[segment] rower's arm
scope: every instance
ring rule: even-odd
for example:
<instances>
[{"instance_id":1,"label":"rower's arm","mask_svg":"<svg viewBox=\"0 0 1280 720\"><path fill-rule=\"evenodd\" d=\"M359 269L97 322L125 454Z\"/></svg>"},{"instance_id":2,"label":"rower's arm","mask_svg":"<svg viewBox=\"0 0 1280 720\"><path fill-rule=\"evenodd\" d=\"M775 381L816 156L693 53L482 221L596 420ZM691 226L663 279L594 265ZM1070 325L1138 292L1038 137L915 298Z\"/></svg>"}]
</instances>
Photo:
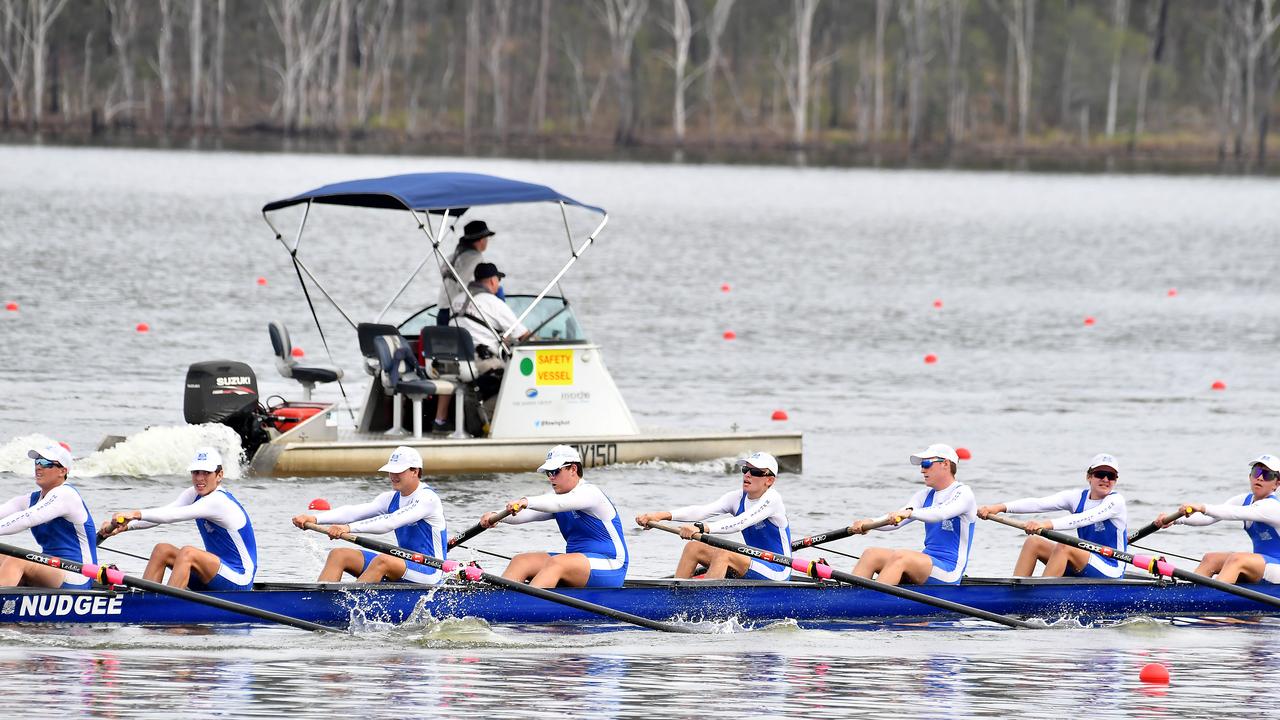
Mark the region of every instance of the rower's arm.
<instances>
[{"instance_id":1,"label":"rower's arm","mask_svg":"<svg viewBox=\"0 0 1280 720\"><path fill-rule=\"evenodd\" d=\"M26 509L29 505L29 495L20 495L11 499L2 505L0 505L0 518L7 518L8 516Z\"/></svg>"},{"instance_id":2,"label":"rower's arm","mask_svg":"<svg viewBox=\"0 0 1280 720\"><path fill-rule=\"evenodd\" d=\"M70 491L59 492L61 487L52 489L35 505L0 519L0 535L7 535L23 531L46 523L61 517L65 517L77 525L88 520L83 505L76 494Z\"/></svg>"},{"instance_id":3,"label":"rower's arm","mask_svg":"<svg viewBox=\"0 0 1280 720\"><path fill-rule=\"evenodd\" d=\"M315 522L322 525L343 524L348 524L385 514L392 498L396 491L392 490L380 494L373 500L369 502L342 506L318 513ZM352 526L351 532L360 532Z\"/></svg>"},{"instance_id":4,"label":"rower's arm","mask_svg":"<svg viewBox=\"0 0 1280 720\"><path fill-rule=\"evenodd\" d=\"M437 497L433 503L434 495L429 494L416 498L412 504L402 506L392 513L387 513L350 523L349 528L351 532L375 534L386 533L427 518L440 505Z\"/></svg>"},{"instance_id":5,"label":"rower's arm","mask_svg":"<svg viewBox=\"0 0 1280 720\"><path fill-rule=\"evenodd\" d=\"M770 489L761 497L759 502L739 515L705 523L706 531L713 533L730 533L737 532L761 522L770 519L782 509L782 503L780 495Z\"/></svg>"},{"instance_id":6,"label":"rower's arm","mask_svg":"<svg viewBox=\"0 0 1280 720\"><path fill-rule=\"evenodd\" d=\"M928 507L915 507L909 520L916 520L923 523L934 523L961 516L967 513L976 514L976 501L970 488L965 485L959 488L941 503Z\"/></svg>"},{"instance_id":7,"label":"rower's arm","mask_svg":"<svg viewBox=\"0 0 1280 720\"><path fill-rule=\"evenodd\" d=\"M1056 518L1051 521L1053 530L1071 530L1125 515L1125 500L1118 494L1112 493L1100 501L1098 505L1085 511Z\"/></svg>"},{"instance_id":8,"label":"rower's arm","mask_svg":"<svg viewBox=\"0 0 1280 720\"><path fill-rule=\"evenodd\" d=\"M670 511L673 522L691 522L704 520L715 515L729 514L733 512L741 495L741 491L730 491L711 503L681 507Z\"/></svg>"},{"instance_id":9,"label":"rower's arm","mask_svg":"<svg viewBox=\"0 0 1280 720\"><path fill-rule=\"evenodd\" d=\"M1226 504L1205 506L1205 514L1220 520L1233 520L1259 522L1280 528L1280 502L1272 498L1266 498L1246 506Z\"/></svg>"},{"instance_id":10,"label":"rower's arm","mask_svg":"<svg viewBox=\"0 0 1280 720\"><path fill-rule=\"evenodd\" d=\"M1048 496L1036 498L1024 498L1003 503L1006 507L1006 513L1013 514L1025 514L1058 511L1070 511L1074 509L1080 494L1081 490L1067 490Z\"/></svg>"}]
</instances>

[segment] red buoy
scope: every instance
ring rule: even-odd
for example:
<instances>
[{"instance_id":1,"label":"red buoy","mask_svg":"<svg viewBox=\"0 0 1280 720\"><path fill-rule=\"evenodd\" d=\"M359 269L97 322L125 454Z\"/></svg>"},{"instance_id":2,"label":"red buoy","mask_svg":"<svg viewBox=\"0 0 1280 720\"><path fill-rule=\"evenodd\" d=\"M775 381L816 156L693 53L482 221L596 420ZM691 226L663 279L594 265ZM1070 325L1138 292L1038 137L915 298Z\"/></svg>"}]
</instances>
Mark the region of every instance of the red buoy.
<instances>
[{"instance_id":1,"label":"red buoy","mask_svg":"<svg viewBox=\"0 0 1280 720\"><path fill-rule=\"evenodd\" d=\"M259 276L256 281L258 286L266 286L268 283L266 278L262 276Z\"/></svg>"},{"instance_id":2,"label":"red buoy","mask_svg":"<svg viewBox=\"0 0 1280 720\"><path fill-rule=\"evenodd\" d=\"M735 332L731 330L728 330L723 333L723 338L726 340L733 340L737 337Z\"/></svg>"},{"instance_id":3,"label":"red buoy","mask_svg":"<svg viewBox=\"0 0 1280 720\"><path fill-rule=\"evenodd\" d=\"M69 444L63 441L58 441L58 444L69 452L71 451Z\"/></svg>"},{"instance_id":4,"label":"red buoy","mask_svg":"<svg viewBox=\"0 0 1280 720\"><path fill-rule=\"evenodd\" d=\"M967 460L971 459L971 452L967 448L961 447L956 448L957 457L962 460Z\"/></svg>"},{"instance_id":5,"label":"red buoy","mask_svg":"<svg viewBox=\"0 0 1280 720\"><path fill-rule=\"evenodd\" d=\"M943 301L939 299L935 299L932 304L934 308L939 309L943 308Z\"/></svg>"},{"instance_id":6,"label":"red buoy","mask_svg":"<svg viewBox=\"0 0 1280 720\"><path fill-rule=\"evenodd\" d=\"M721 292L727 293L731 291L731 286L727 283L723 283L720 287Z\"/></svg>"},{"instance_id":7,"label":"red buoy","mask_svg":"<svg viewBox=\"0 0 1280 720\"><path fill-rule=\"evenodd\" d=\"M1225 390L1226 386L1225 382L1221 380L1216 380L1211 384L1211 389L1217 391Z\"/></svg>"},{"instance_id":8,"label":"red buoy","mask_svg":"<svg viewBox=\"0 0 1280 720\"><path fill-rule=\"evenodd\" d=\"M1170 681L1170 674L1167 668L1161 663L1149 663L1141 668L1139 675L1140 681L1148 683L1159 684L1168 684Z\"/></svg>"},{"instance_id":9,"label":"red buoy","mask_svg":"<svg viewBox=\"0 0 1280 720\"><path fill-rule=\"evenodd\" d=\"M783 410L779 409L772 412L771 419L774 421L784 421L788 420L788 414Z\"/></svg>"},{"instance_id":10,"label":"red buoy","mask_svg":"<svg viewBox=\"0 0 1280 720\"><path fill-rule=\"evenodd\" d=\"M1083 323L1086 326L1093 326L1095 323L1095 318L1091 316L1085 316Z\"/></svg>"},{"instance_id":11,"label":"red buoy","mask_svg":"<svg viewBox=\"0 0 1280 720\"><path fill-rule=\"evenodd\" d=\"M149 332L150 328L148 323L143 322L136 325L136 332L141 333L145 333Z\"/></svg>"},{"instance_id":12,"label":"red buoy","mask_svg":"<svg viewBox=\"0 0 1280 720\"><path fill-rule=\"evenodd\" d=\"M325 498L316 498L311 501L308 506L308 510L323 511L327 511L331 509L330 503Z\"/></svg>"},{"instance_id":13,"label":"red buoy","mask_svg":"<svg viewBox=\"0 0 1280 720\"><path fill-rule=\"evenodd\" d=\"M924 364L935 364L938 360L937 356L931 353L924 356Z\"/></svg>"},{"instance_id":14,"label":"red buoy","mask_svg":"<svg viewBox=\"0 0 1280 720\"><path fill-rule=\"evenodd\" d=\"M1170 288L1167 292L1167 296L1170 297L1176 297L1178 293L1177 289L1175 288Z\"/></svg>"},{"instance_id":15,"label":"red buoy","mask_svg":"<svg viewBox=\"0 0 1280 720\"><path fill-rule=\"evenodd\" d=\"M298 358L303 357L305 353L302 348L294 346L291 351L291 355Z\"/></svg>"},{"instance_id":16,"label":"red buoy","mask_svg":"<svg viewBox=\"0 0 1280 720\"><path fill-rule=\"evenodd\" d=\"M6 311L15 312L19 310L19 305L15 302L8 302L5 307Z\"/></svg>"}]
</instances>

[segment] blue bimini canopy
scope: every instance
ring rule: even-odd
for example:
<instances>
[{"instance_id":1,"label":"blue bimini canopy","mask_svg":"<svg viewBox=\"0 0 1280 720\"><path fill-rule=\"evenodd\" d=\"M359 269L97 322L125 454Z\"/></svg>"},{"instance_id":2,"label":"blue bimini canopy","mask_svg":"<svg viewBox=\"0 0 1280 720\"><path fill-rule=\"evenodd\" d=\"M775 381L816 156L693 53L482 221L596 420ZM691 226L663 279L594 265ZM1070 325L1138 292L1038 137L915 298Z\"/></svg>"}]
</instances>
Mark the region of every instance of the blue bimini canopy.
<instances>
[{"instance_id":1,"label":"blue bimini canopy","mask_svg":"<svg viewBox=\"0 0 1280 720\"><path fill-rule=\"evenodd\" d=\"M310 201L318 203L389 209L408 209L438 213L448 210L455 216L474 206L540 202L562 202L604 215L602 208L581 203L546 186L475 173L438 172L407 174L334 183L289 198L268 203L263 209L264 213Z\"/></svg>"}]
</instances>

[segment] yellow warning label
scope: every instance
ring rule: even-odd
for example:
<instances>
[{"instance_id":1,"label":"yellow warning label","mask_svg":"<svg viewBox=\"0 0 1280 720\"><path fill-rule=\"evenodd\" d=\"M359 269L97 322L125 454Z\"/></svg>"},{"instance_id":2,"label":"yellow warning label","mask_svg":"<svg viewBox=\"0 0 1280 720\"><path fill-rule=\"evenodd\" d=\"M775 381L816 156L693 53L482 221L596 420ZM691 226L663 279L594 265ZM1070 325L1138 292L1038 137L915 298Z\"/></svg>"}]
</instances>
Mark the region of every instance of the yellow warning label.
<instances>
[{"instance_id":1,"label":"yellow warning label","mask_svg":"<svg viewBox=\"0 0 1280 720\"><path fill-rule=\"evenodd\" d=\"M556 350L542 350L536 351L536 368L535 373L536 385L573 385L573 349L558 349Z\"/></svg>"}]
</instances>

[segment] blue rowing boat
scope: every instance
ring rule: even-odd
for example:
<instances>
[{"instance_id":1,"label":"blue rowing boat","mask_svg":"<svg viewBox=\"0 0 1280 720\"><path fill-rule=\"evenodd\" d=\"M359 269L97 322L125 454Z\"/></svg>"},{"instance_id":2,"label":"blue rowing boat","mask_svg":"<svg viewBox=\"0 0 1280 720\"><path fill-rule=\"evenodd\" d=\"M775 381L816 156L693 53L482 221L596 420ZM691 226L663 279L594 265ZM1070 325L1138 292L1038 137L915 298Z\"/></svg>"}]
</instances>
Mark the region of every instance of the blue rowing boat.
<instances>
[{"instance_id":1,"label":"blue rowing boat","mask_svg":"<svg viewBox=\"0 0 1280 720\"><path fill-rule=\"evenodd\" d=\"M791 619L804 624L846 621L902 620L958 617L919 603L852 586L800 579L791 582L737 581L633 580L622 588L563 589L564 594L655 620L718 621L733 619L748 625ZM600 616L555 603L482 584L448 584L435 588L396 583L372 585L340 584L260 583L250 592L208 593L245 605L333 627L346 627L361 621L399 623L456 617L478 618L494 624L569 624L609 622ZM1275 614L1273 607L1203 586L1141 578L1118 580L1018 578L1012 579L974 579L955 586L915 586L920 592L997 613L1049 621L1070 618L1088 622L1131 617L1220 616L1253 616ZM23 624L235 625L262 622L238 613L153 593L129 589L59 590L10 588L0 592L0 625ZM1280 598L1280 585L1259 584L1246 587Z\"/></svg>"}]
</instances>

